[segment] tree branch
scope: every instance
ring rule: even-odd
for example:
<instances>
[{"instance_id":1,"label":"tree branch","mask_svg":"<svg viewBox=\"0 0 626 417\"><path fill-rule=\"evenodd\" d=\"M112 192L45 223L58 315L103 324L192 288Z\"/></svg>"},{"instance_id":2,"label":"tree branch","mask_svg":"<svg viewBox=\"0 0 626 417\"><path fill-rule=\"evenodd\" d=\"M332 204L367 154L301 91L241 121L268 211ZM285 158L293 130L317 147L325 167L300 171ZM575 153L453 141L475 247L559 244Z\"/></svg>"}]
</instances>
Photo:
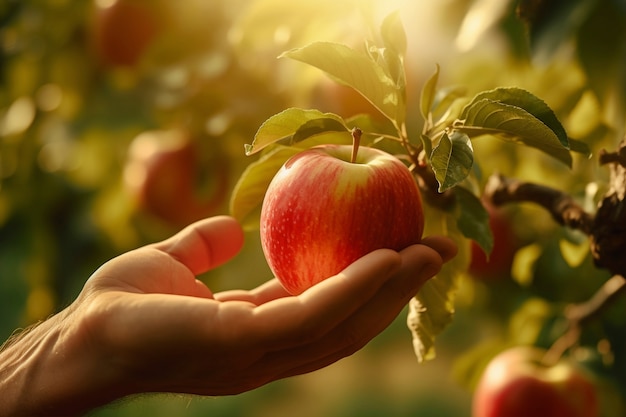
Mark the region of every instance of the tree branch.
<instances>
[{"instance_id":1,"label":"tree branch","mask_svg":"<svg viewBox=\"0 0 626 417\"><path fill-rule=\"evenodd\" d=\"M489 179L485 188L485 197L491 200L494 205L500 205L512 202L533 202L547 209L555 221L561 225L581 231L588 235L591 233L593 222L593 216L585 211L571 196L558 190L542 185L520 181L515 179L508 178L498 174L494 174Z\"/></svg>"},{"instance_id":2,"label":"tree branch","mask_svg":"<svg viewBox=\"0 0 626 417\"><path fill-rule=\"evenodd\" d=\"M609 152L604 149L600 150L599 155L599 164L603 165L611 163L616 163L622 166L622 167L626 167L626 142L621 142L618 149L616 152Z\"/></svg>"},{"instance_id":3,"label":"tree branch","mask_svg":"<svg viewBox=\"0 0 626 417\"><path fill-rule=\"evenodd\" d=\"M555 364L564 353L578 342L582 329L583 325L599 317L606 308L616 299L626 292L626 279L620 275L614 275L602 285L592 297L586 301L567 306L564 314L569 323L568 330L553 344L544 357L543 361L547 364Z\"/></svg>"}]
</instances>

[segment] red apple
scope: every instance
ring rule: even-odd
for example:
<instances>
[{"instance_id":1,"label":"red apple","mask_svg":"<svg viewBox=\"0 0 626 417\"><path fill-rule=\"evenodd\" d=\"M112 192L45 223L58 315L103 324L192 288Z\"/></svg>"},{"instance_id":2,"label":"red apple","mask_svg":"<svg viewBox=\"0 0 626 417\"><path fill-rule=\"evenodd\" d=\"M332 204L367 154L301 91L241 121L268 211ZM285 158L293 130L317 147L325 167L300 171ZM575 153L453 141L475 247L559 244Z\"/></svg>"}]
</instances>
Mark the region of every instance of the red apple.
<instances>
[{"instance_id":1,"label":"red apple","mask_svg":"<svg viewBox=\"0 0 626 417\"><path fill-rule=\"evenodd\" d=\"M92 24L92 40L94 51L102 64L109 67L131 67L137 64L145 52L162 30L163 23L157 13L153 1L139 0L110 0L96 2L94 13L94 20Z\"/></svg>"},{"instance_id":2,"label":"red apple","mask_svg":"<svg viewBox=\"0 0 626 417\"><path fill-rule=\"evenodd\" d=\"M192 222L214 214L221 205L227 199L229 178L224 158L217 158L213 166L203 169L194 141L186 131L177 129L171 130L147 131L134 138L129 147L128 156L124 171L125 186L135 198L140 211L162 220L177 227L184 226ZM209 185L207 192L201 193L204 170L207 177L204 182Z\"/></svg>"},{"instance_id":3,"label":"red apple","mask_svg":"<svg viewBox=\"0 0 626 417\"><path fill-rule=\"evenodd\" d=\"M541 363L545 352L542 348L524 347L512 348L501 353L491 360L480 379L474 394L473 409L473 417L531 417L535 416L556 417L600 417L597 394L592 382L585 372L574 363L564 358L558 363L551 366Z\"/></svg>"},{"instance_id":4,"label":"red apple","mask_svg":"<svg viewBox=\"0 0 626 417\"><path fill-rule=\"evenodd\" d=\"M503 210L487 203L485 206L489 214L489 225L493 235L494 245L489 257L477 243L472 240L471 247L471 262L469 268L470 274L475 278L487 280L510 276L510 271L516 251L518 248L518 240L512 228L511 220Z\"/></svg>"},{"instance_id":5,"label":"red apple","mask_svg":"<svg viewBox=\"0 0 626 417\"><path fill-rule=\"evenodd\" d=\"M398 159L378 149L362 147L358 150L355 160L351 162L352 146L324 145L304 151L287 161L272 180L264 198L261 214L261 243L270 268L289 293L298 294L322 280L338 273L357 259L374 250L384 248L400 250L421 240L424 224L423 212L420 194L416 182L408 168Z\"/></svg>"}]
</instances>

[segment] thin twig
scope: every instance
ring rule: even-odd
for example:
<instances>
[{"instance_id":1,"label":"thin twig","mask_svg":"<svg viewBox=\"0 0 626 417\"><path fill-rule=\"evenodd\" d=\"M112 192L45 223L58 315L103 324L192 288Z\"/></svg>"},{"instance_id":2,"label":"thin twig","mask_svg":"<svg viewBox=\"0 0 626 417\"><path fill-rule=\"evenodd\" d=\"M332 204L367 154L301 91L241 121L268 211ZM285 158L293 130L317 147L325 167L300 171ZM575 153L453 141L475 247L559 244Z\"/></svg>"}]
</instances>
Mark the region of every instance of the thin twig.
<instances>
[{"instance_id":1,"label":"thin twig","mask_svg":"<svg viewBox=\"0 0 626 417\"><path fill-rule=\"evenodd\" d=\"M598 290L591 298L584 302L570 305L565 312L565 316L572 322L578 323L582 325L600 315L613 300L617 298L626 291L626 279L620 275L614 275L601 286Z\"/></svg>"},{"instance_id":2,"label":"thin twig","mask_svg":"<svg viewBox=\"0 0 626 417\"><path fill-rule=\"evenodd\" d=\"M574 346L578 343L583 325L599 317L613 301L626 292L626 279L620 275L614 275L601 286L591 298L586 301L580 303L572 304L566 307L564 315L568 321L568 329L561 337L557 339L546 353L543 359L544 363L551 365L555 364L562 356L566 351Z\"/></svg>"}]
</instances>

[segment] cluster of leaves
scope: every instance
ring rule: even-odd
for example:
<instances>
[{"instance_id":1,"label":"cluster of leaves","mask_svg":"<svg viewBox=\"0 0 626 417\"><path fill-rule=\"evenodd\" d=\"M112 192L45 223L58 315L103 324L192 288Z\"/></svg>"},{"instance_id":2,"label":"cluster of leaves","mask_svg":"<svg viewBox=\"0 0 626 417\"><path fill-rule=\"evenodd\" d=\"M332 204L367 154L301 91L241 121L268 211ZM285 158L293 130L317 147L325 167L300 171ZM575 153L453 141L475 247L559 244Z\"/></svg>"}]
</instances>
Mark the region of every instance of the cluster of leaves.
<instances>
[{"instance_id":1,"label":"cluster of leaves","mask_svg":"<svg viewBox=\"0 0 626 417\"><path fill-rule=\"evenodd\" d=\"M260 153L259 158L244 171L234 190L231 201L231 213L249 228L258 227L258 217L266 189L275 173L290 157L307 148L321 144L350 144L352 128L358 127L363 133L362 144L386 149L406 162L420 184L435 177L437 185L434 195L427 195L427 232L474 239L487 252L492 251L493 239L488 224L488 214L480 200L480 191L477 186L481 171L474 159L472 140L486 136L535 148L572 167L572 150L587 152L584 145L569 139L562 125L547 104L529 92L515 87L485 91L473 97L467 97L457 88L438 88L439 68L423 86L420 107L424 122L421 134L407 132L407 118L414 116L408 113L404 61L407 43L406 36L398 13L392 13L382 21L379 42L366 42L363 51L339 43L317 42L283 53L282 57L290 58L320 69L333 79L356 90L372 104L385 118L382 122L370 115L359 115L346 119L338 115L313 109L289 108L271 117L259 127L252 144L246 146L246 155ZM456 261L449 265L417 295L410 305L408 323L413 333L415 352L420 361L434 356L434 338L450 321L454 311L454 291L459 270L467 267L468 254L461 254ZM437 195L452 193L454 204L437 205Z\"/></svg>"}]
</instances>

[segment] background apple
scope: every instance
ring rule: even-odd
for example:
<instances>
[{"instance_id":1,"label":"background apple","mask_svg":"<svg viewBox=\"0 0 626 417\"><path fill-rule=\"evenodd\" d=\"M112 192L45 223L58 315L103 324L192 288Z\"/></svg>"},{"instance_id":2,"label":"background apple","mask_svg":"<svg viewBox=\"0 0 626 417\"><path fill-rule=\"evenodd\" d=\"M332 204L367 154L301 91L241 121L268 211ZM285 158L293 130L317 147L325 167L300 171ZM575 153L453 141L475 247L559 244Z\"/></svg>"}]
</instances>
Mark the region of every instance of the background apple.
<instances>
[{"instance_id":1,"label":"background apple","mask_svg":"<svg viewBox=\"0 0 626 417\"><path fill-rule=\"evenodd\" d=\"M529 417L533 416L560 417L596 417L600 415L597 395L593 384L584 371L571 361L564 359L551 367L541 362L545 353L544 349L522 346L505 350L490 361L481 378L474 393L473 410L473 417Z\"/></svg>"},{"instance_id":2,"label":"background apple","mask_svg":"<svg viewBox=\"0 0 626 417\"><path fill-rule=\"evenodd\" d=\"M95 2L92 29L92 37L93 47L100 63L108 67L131 67L137 64L149 46L163 29L163 22L157 12L153 1L137 0L112 0Z\"/></svg>"},{"instance_id":3,"label":"background apple","mask_svg":"<svg viewBox=\"0 0 626 417\"><path fill-rule=\"evenodd\" d=\"M290 293L299 294L314 284L339 272L358 258L376 249L387 248L398 250L420 241L423 232L424 222L421 198L416 182L407 167L395 157L377 149L361 147L353 164L351 161L352 146L325 145L304 151L287 161L273 179L264 198L261 215L261 242L268 263L272 271Z\"/></svg>"},{"instance_id":4,"label":"background apple","mask_svg":"<svg viewBox=\"0 0 626 417\"><path fill-rule=\"evenodd\" d=\"M194 221L215 214L227 200L229 187L229 177L224 158L215 157L210 161L213 166L203 167L210 162L201 160L198 154L198 147L186 131L177 129L171 130L147 131L134 138L129 148L124 174L124 184L136 200L139 210L177 227L184 226Z\"/></svg>"},{"instance_id":5,"label":"background apple","mask_svg":"<svg viewBox=\"0 0 626 417\"><path fill-rule=\"evenodd\" d=\"M475 278L483 280L492 280L510 276L511 268L515 254L519 246L519 241L513 230L511 219L507 212L502 208L494 206L486 202L485 206L489 214L489 224L493 235L494 245L488 258L487 255L478 244L472 241L471 246L471 262L469 268L470 274Z\"/></svg>"}]
</instances>

